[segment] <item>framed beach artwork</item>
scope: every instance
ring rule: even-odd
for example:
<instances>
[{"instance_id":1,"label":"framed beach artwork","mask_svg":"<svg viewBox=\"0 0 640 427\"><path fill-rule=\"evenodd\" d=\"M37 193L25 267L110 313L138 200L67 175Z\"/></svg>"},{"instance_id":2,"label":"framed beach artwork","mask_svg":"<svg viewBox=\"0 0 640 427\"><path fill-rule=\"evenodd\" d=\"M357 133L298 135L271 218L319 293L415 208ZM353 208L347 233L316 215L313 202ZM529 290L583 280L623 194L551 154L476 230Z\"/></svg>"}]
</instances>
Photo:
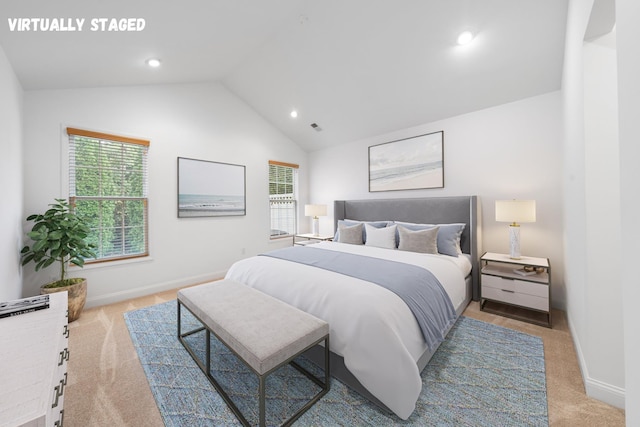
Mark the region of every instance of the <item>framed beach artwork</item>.
<instances>
[{"instance_id":1,"label":"framed beach artwork","mask_svg":"<svg viewBox=\"0 0 640 427\"><path fill-rule=\"evenodd\" d=\"M232 164L178 157L178 218L195 217L239 216L246 215L246 179L245 166Z\"/></svg>"},{"instance_id":2,"label":"framed beach artwork","mask_svg":"<svg viewBox=\"0 0 640 427\"><path fill-rule=\"evenodd\" d=\"M431 133L372 146L369 147L369 192L404 190L438 188L444 188L443 153L443 131Z\"/></svg>"}]
</instances>

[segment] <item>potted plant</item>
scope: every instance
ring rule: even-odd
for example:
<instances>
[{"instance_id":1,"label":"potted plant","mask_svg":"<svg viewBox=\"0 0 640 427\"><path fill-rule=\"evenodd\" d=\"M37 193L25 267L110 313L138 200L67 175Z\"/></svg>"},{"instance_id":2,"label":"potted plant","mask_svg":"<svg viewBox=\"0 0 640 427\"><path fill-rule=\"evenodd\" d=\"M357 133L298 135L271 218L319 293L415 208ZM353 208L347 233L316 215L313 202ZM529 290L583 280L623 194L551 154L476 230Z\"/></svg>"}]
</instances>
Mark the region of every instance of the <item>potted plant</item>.
<instances>
[{"instance_id":1,"label":"potted plant","mask_svg":"<svg viewBox=\"0 0 640 427\"><path fill-rule=\"evenodd\" d=\"M27 217L27 221L33 221L34 225L27 235L34 241L32 246L26 245L21 251L23 266L31 262L35 263L35 270L37 271L58 262L60 267L60 273L59 280L43 285L40 289L42 294L64 291L68 291L68 308L69 312L68 321L72 322L79 317L86 300L86 278L67 278L69 262L82 268L86 258L95 258L96 254L93 250L96 246L85 241L90 229L83 220L70 211L68 202L64 199L55 199L56 203L50 204L50 208L43 214L34 214Z\"/></svg>"}]
</instances>

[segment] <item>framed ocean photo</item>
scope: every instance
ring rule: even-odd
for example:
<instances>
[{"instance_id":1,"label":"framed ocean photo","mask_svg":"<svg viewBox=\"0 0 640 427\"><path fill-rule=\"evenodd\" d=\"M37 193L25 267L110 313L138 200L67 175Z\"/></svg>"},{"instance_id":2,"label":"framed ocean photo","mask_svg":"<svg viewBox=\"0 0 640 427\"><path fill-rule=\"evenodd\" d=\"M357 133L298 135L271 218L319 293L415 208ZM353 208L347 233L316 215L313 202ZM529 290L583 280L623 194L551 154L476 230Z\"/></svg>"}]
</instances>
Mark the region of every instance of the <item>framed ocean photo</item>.
<instances>
[{"instance_id":1,"label":"framed ocean photo","mask_svg":"<svg viewBox=\"0 0 640 427\"><path fill-rule=\"evenodd\" d=\"M240 165L178 157L178 218L197 217L241 216L246 215L246 166Z\"/></svg>"},{"instance_id":2,"label":"framed ocean photo","mask_svg":"<svg viewBox=\"0 0 640 427\"><path fill-rule=\"evenodd\" d=\"M369 147L369 192L421 189L438 188L444 188L443 151L443 131L431 133L375 145Z\"/></svg>"}]
</instances>

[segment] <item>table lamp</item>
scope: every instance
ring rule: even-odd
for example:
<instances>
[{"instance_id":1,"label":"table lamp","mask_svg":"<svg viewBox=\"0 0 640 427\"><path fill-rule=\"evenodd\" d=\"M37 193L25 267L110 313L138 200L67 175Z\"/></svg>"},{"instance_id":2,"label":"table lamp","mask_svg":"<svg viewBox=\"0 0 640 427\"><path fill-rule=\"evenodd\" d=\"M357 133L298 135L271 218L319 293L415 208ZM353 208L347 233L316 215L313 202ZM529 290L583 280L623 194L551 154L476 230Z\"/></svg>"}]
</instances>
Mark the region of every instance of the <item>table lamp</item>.
<instances>
[{"instance_id":1,"label":"table lamp","mask_svg":"<svg viewBox=\"0 0 640 427\"><path fill-rule=\"evenodd\" d=\"M497 200L495 203L495 219L499 222L507 222L511 223L509 227L510 233L510 257L513 259L521 259L520 246L520 225L517 223L536 222L536 209L535 200Z\"/></svg>"},{"instance_id":2,"label":"table lamp","mask_svg":"<svg viewBox=\"0 0 640 427\"><path fill-rule=\"evenodd\" d=\"M327 206L319 204L306 204L305 207L305 216L313 216L313 235L318 237L319 233L319 216L327 216Z\"/></svg>"}]
</instances>

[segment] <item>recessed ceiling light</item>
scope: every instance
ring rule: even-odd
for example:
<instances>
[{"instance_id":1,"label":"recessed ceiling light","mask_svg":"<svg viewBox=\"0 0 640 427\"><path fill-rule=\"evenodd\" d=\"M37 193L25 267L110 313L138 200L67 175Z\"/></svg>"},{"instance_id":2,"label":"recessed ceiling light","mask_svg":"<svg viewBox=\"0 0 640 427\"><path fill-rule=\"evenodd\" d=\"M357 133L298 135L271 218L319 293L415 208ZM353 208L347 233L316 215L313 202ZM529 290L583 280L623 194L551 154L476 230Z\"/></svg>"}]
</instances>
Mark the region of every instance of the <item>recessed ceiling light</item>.
<instances>
[{"instance_id":1,"label":"recessed ceiling light","mask_svg":"<svg viewBox=\"0 0 640 427\"><path fill-rule=\"evenodd\" d=\"M298 113L296 110L292 110L290 114L291 117L293 118L297 118L298 114Z\"/></svg>"},{"instance_id":2,"label":"recessed ceiling light","mask_svg":"<svg viewBox=\"0 0 640 427\"><path fill-rule=\"evenodd\" d=\"M469 43L474 39L474 34L470 31L464 31L459 35L457 39L457 43L460 45L465 45Z\"/></svg>"},{"instance_id":3,"label":"recessed ceiling light","mask_svg":"<svg viewBox=\"0 0 640 427\"><path fill-rule=\"evenodd\" d=\"M158 59L154 58L150 59L149 58L146 62L148 66L155 68L159 67L161 63L162 62Z\"/></svg>"}]
</instances>

